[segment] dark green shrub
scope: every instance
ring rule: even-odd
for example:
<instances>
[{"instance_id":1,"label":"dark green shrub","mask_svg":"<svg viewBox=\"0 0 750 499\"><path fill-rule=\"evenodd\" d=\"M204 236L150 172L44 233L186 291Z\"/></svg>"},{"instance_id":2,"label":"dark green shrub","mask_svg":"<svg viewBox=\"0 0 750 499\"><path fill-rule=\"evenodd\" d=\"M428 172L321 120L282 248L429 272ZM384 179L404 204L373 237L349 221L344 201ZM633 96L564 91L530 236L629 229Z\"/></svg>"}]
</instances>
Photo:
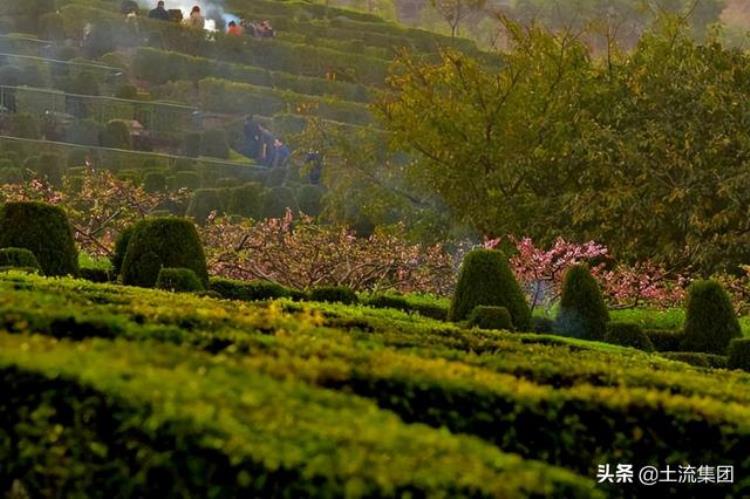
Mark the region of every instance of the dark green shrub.
<instances>
[{"instance_id":1,"label":"dark green shrub","mask_svg":"<svg viewBox=\"0 0 750 499\"><path fill-rule=\"evenodd\" d=\"M110 120L102 131L100 137L100 144L104 147L119 149L132 149L132 140L129 127L126 121L122 120Z\"/></svg>"},{"instance_id":2,"label":"dark green shrub","mask_svg":"<svg viewBox=\"0 0 750 499\"><path fill-rule=\"evenodd\" d=\"M229 159L229 143L226 131L222 129L211 129L206 131L201 135L200 142L200 151L203 156L225 159Z\"/></svg>"},{"instance_id":3,"label":"dark green shrub","mask_svg":"<svg viewBox=\"0 0 750 499\"><path fill-rule=\"evenodd\" d=\"M201 187L201 179L198 173L193 171L178 171L175 175L175 183L177 188L185 188L193 190L197 189Z\"/></svg>"},{"instance_id":4,"label":"dark green shrub","mask_svg":"<svg viewBox=\"0 0 750 499\"><path fill-rule=\"evenodd\" d=\"M159 271L164 267L192 269L204 285L208 285L208 276L204 252L195 226L187 219L169 217L149 219L140 222L136 225L130 238L122 265L122 284L146 287L154 287Z\"/></svg>"},{"instance_id":5,"label":"dark green shrub","mask_svg":"<svg viewBox=\"0 0 750 499\"><path fill-rule=\"evenodd\" d=\"M14 137L33 139L40 139L41 137L40 126L38 121L35 117L28 113L19 113L11 115L11 132Z\"/></svg>"},{"instance_id":6,"label":"dark green shrub","mask_svg":"<svg viewBox=\"0 0 750 499\"><path fill-rule=\"evenodd\" d=\"M64 192L71 193L80 193L83 187L85 181L84 176L80 175L66 175L63 179L63 188Z\"/></svg>"},{"instance_id":7,"label":"dark green shrub","mask_svg":"<svg viewBox=\"0 0 750 499\"><path fill-rule=\"evenodd\" d=\"M731 341L728 350L728 358L727 367L731 369L741 369L746 371L750 371L750 338L736 338Z\"/></svg>"},{"instance_id":8,"label":"dark green shrub","mask_svg":"<svg viewBox=\"0 0 750 499\"><path fill-rule=\"evenodd\" d=\"M260 184L255 182L251 182L240 186L232 188L229 191L226 209L228 214L257 219L261 218L263 213L264 197L264 187Z\"/></svg>"},{"instance_id":9,"label":"dark green shrub","mask_svg":"<svg viewBox=\"0 0 750 499\"><path fill-rule=\"evenodd\" d=\"M654 351L654 346L649 338L637 324L611 322L606 325L606 332L604 340L609 343L630 347L649 352Z\"/></svg>"},{"instance_id":10,"label":"dark green shrub","mask_svg":"<svg viewBox=\"0 0 750 499\"><path fill-rule=\"evenodd\" d=\"M264 197L263 218L280 218L284 217L288 208L295 214L298 210L296 199L292 190L287 187L274 187L266 192Z\"/></svg>"},{"instance_id":11,"label":"dark green shrub","mask_svg":"<svg viewBox=\"0 0 750 499\"><path fill-rule=\"evenodd\" d=\"M211 278L209 282L209 289L219 294L222 298L235 300L252 301L257 301L289 297L293 296L291 290L275 282L259 280L247 281L241 281L222 278Z\"/></svg>"},{"instance_id":12,"label":"dark green shrub","mask_svg":"<svg viewBox=\"0 0 750 499\"><path fill-rule=\"evenodd\" d=\"M120 275L120 271L122 270L122 263L125 259L125 253L128 249L128 243L130 243L130 238L135 230L136 225L131 225L118 234L117 238L115 241L115 248L110 259L112 263L112 271L116 275Z\"/></svg>"},{"instance_id":13,"label":"dark green shrub","mask_svg":"<svg viewBox=\"0 0 750 499\"><path fill-rule=\"evenodd\" d=\"M192 158L198 158L201 154L201 134L196 132L191 132L185 134L183 138L183 155Z\"/></svg>"},{"instance_id":14,"label":"dark green shrub","mask_svg":"<svg viewBox=\"0 0 750 499\"><path fill-rule=\"evenodd\" d=\"M101 127L96 121L89 119L83 119L72 123L66 132L66 141L75 144L90 146L98 146Z\"/></svg>"},{"instance_id":15,"label":"dark green shrub","mask_svg":"<svg viewBox=\"0 0 750 499\"><path fill-rule=\"evenodd\" d=\"M511 315L513 323L518 330L526 330L530 324L531 313L522 291L508 265L506 257L500 251L480 249L469 252L464 259L451 305L449 319L455 322L465 320L476 306L501 306L507 308Z\"/></svg>"},{"instance_id":16,"label":"dark green shrub","mask_svg":"<svg viewBox=\"0 0 750 499\"><path fill-rule=\"evenodd\" d=\"M113 272L109 270L100 268L89 268L83 267L79 269L79 277L86 280L96 283L107 283L113 281Z\"/></svg>"},{"instance_id":17,"label":"dark green shrub","mask_svg":"<svg viewBox=\"0 0 750 499\"><path fill-rule=\"evenodd\" d=\"M159 172L148 172L144 177L143 185L145 192L153 193L162 192L166 190L166 177L163 173Z\"/></svg>"},{"instance_id":18,"label":"dark green shrub","mask_svg":"<svg viewBox=\"0 0 750 499\"><path fill-rule=\"evenodd\" d=\"M683 341L684 335L683 331L653 329L651 330L644 330L644 332L651 342L657 352L675 352L680 350Z\"/></svg>"},{"instance_id":19,"label":"dark green shrub","mask_svg":"<svg viewBox=\"0 0 750 499\"><path fill-rule=\"evenodd\" d=\"M115 94L116 97L122 99L134 100L138 98L138 89L136 86L129 84L124 84L118 88Z\"/></svg>"},{"instance_id":20,"label":"dark green shrub","mask_svg":"<svg viewBox=\"0 0 750 499\"><path fill-rule=\"evenodd\" d=\"M186 215L201 224L205 223L212 212L222 213L222 205L219 189L199 189L194 192L187 210Z\"/></svg>"},{"instance_id":21,"label":"dark green shrub","mask_svg":"<svg viewBox=\"0 0 750 499\"><path fill-rule=\"evenodd\" d=\"M160 270L155 284L155 288L178 292L194 292L204 290L204 287L200 280L192 270L185 268L169 268L165 267Z\"/></svg>"},{"instance_id":22,"label":"dark green shrub","mask_svg":"<svg viewBox=\"0 0 750 499\"><path fill-rule=\"evenodd\" d=\"M477 327L482 329L514 330L510 313L506 307L490 306L476 306L467 319L469 327Z\"/></svg>"},{"instance_id":23,"label":"dark green shrub","mask_svg":"<svg viewBox=\"0 0 750 499\"><path fill-rule=\"evenodd\" d=\"M355 304L359 301L355 292L349 288L344 286L322 286L313 289L310 293L310 300L314 301L323 302L349 304Z\"/></svg>"},{"instance_id":24,"label":"dark green shrub","mask_svg":"<svg viewBox=\"0 0 750 499\"><path fill-rule=\"evenodd\" d=\"M531 322L531 331L541 334L549 334L554 333L555 329L555 321L549 318L545 317L532 317Z\"/></svg>"},{"instance_id":25,"label":"dark green shrub","mask_svg":"<svg viewBox=\"0 0 750 499\"><path fill-rule=\"evenodd\" d=\"M297 200L300 212L313 217L317 217L321 214L323 207L323 189L317 185L303 185L299 190L297 196Z\"/></svg>"},{"instance_id":26,"label":"dark green shrub","mask_svg":"<svg viewBox=\"0 0 750 499\"><path fill-rule=\"evenodd\" d=\"M19 168L7 168L0 171L0 184L20 184L24 182L23 171Z\"/></svg>"},{"instance_id":27,"label":"dark green shrub","mask_svg":"<svg viewBox=\"0 0 750 499\"><path fill-rule=\"evenodd\" d=\"M556 331L562 335L589 340L603 340L606 332L606 324L610 318L598 284L590 272L587 265L574 265L568 269L565 275L560 302L560 307L556 321Z\"/></svg>"},{"instance_id":28,"label":"dark green shrub","mask_svg":"<svg viewBox=\"0 0 750 499\"><path fill-rule=\"evenodd\" d=\"M58 186L62 186L62 177L63 173L62 164L62 158L54 154L45 153L41 155L29 157L24 164L24 168L32 171L36 175L46 180L53 185Z\"/></svg>"},{"instance_id":29,"label":"dark green shrub","mask_svg":"<svg viewBox=\"0 0 750 499\"><path fill-rule=\"evenodd\" d=\"M51 276L74 275L78 274L78 252L75 245L72 228L64 211L59 207L37 202L15 202L5 204L0 210L0 248L16 247L30 250L36 257L44 274Z\"/></svg>"},{"instance_id":30,"label":"dark green shrub","mask_svg":"<svg viewBox=\"0 0 750 499\"><path fill-rule=\"evenodd\" d=\"M659 354L668 359L676 361L684 362L696 367L720 369L726 368L728 364L728 360L726 356L699 352L662 352Z\"/></svg>"},{"instance_id":31,"label":"dark green shrub","mask_svg":"<svg viewBox=\"0 0 750 499\"><path fill-rule=\"evenodd\" d=\"M409 312L411 308L406 298L402 296L387 294L379 294L369 298L366 302L367 305L376 308L389 308Z\"/></svg>"},{"instance_id":32,"label":"dark green shrub","mask_svg":"<svg viewBox=\"0 0 750 499\"><path fill-rule=\"evenodd\" d=\"M694 282L689 288L686 309L686 320L684 330L685 336L681 350L720 354L724 354L731 340L741 336L741 330L729 296L719 283L710 280Z\"/></svg>"},{"instance_id":33,"label":"dark green shrub","mask_svg":"<svg viewBox=\"0 0 750 499\"><path fill-rule=\"evenodd\" d=\"M8 247L0 249L0 267L5 268L29 268L41 270L41 267L33 252L25 248Z\"/></svg>"}]
</instances>

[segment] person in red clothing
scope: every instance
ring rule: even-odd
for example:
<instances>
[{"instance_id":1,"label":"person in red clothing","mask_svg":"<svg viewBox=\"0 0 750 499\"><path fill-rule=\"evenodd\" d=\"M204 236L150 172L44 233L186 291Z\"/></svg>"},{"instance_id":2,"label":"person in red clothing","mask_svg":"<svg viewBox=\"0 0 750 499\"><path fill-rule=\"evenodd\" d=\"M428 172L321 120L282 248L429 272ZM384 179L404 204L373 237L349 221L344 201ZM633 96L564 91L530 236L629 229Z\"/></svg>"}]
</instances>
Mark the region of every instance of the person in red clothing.
<instances>
[{"instance_id":1,"label":"person in red clothing","mask_svg":"<svg viewBox=\"0 0 750 499\"><path fill-rule=\"evenodd\" d=\"M244 31L241 25L238 24L234 21L230 21L228 24L227 34L231 35L240 36L242 35Z\"/></svg>"}]
</instances>

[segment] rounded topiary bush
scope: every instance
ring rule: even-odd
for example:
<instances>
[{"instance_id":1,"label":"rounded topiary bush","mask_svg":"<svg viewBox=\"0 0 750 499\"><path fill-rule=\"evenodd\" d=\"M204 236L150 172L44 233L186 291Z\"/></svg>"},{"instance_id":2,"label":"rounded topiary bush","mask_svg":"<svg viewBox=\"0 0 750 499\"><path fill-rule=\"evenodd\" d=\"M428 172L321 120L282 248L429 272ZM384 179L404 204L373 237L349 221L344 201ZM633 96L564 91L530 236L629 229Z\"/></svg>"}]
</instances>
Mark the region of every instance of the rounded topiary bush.
<instances>
[{"instance_id":1,"label":"rounded topiary bush","mask_svg":"<svg viewBox=\"0 0 750 499\"><path fill-rule=\"evenodd\" d=\"M243 281L221 278L210 278L209 289L219 294L222 298L238 300L254 301L274 299L288 297L292 297L292 290L274 282L262 280Z\"/></svg>"},{"instance_id":2,"label":"rounded topiary bush","mask_svg":"<svg viewBox=\"0 0 750 499\"><path fill-rule=\"evenodd\" d=\"M170 291L183 292L192 292L201 291L205 289L199 278L191 269L183 268L171 268L165 267L160 270L155 285L156 288Z\"/></svg>"},{"instance_id":3,"label":"rounded topiary bush","mask_svg":"<svg viewBox=\"0 0 750 499\"><path fill-rule=\"evenodd\" d=\"M226 209L227 213L244 217L257 219L261 218L263 212L264 196L264 189L262 185L256 182L251 182L240 186L229 189L228 201Z\"/></svg>"},{"instance_id":4,"label":"rounded topiary bush","mask_svg":"<svg viewBox=\"0 0 750 499\"><path fill-rule=\"evenodd\" d=\"M143 183L143 187L145 191L150 193L165 192L167 183L166 177L163 173L159 172L148 172L144 177Z\"/></svg>"},{"instance_id":5,"label":"rounded topiary bush","mask_svg":"<svg viewBox=\"0 0 750 499\"><path fill-rule=\"evenodd\" d=\"M556 329L558 333L567 336L589 340L603 340L606 332L606 325L609 319L609 315L602 295L599 286L586 265L580 264L570 267L565 274L560 302L560 306L556 321Z\"/></svg>"},{"instance_id":6,"label":"rounded topiary bush","mask_svg":"<svg viewBox=\"0 0 750 499\"><path fill-rule=\"evenodd\" d=\"M9 247L0 249L0 268L6 269L13 268L20 268L41 270L41 267L33 252L25 248L20 248Z\"/></svg>"},{"instance_id":7,"label":"rounded topiary bush","mask_svg":"<svg viewBox=\"0 0 750 499\"><path fill-rule=\"evenodd\" d=\"M194 192L186 212L186 215L201 224L205 223L211 213L215 211L220 215L222 211L222 204L219 190L215 189L199 189Z\"/></svg>"},{"instance_id":8,"label":"rounded topiary bush","mask_svg":"<svg viewBox=\"0 0 750 499\"><path fill-rule=\"evenodd\" d=\"M686 309L686 320L684 328L683 350L720 354L724 354L731 340L741 336L741 329L729 296L719 283L709 280L695 282L689 287Z\"/></svg>"},{"instance_id":9,"label":"rounded topiary bush","mask_svg":"<svg viewBox=\"0 0 750 499\"><path fill-rule=\"evenodd\" d=\"M185 188L193 190L197 189L201 187L201 180L200 176L197 172L193 171L178 171L175 175L175 187L179 189L180 188Z\"/></svg>"},{"instance_id":10,"label":"rounded topiary bush","mask_svg":"<svg viewBox=\"0 0 750 499\"><path fill-rule=\"evenodd\" d=\"M649 352L654 352L654 345L638 324L611 322L606 325L606 332L604 340L609 343L630 347Z\"/></svg>"},{"instance_id":11,"label":"rounded topiary bush","mask_svg":"<svg viewBox=\"0 0 750 499\"><path fill-rule=\"evenodd\" d=\"M106 147L120 149L132 149L132 140L128 124L123 120L110 120L106 125L104 129L101 133L100 140L101 146Z\"/></svg>"},{"instance_id":12,"label":"rounded topiary bush","mask_svg":"<svg viewBox=\"0 0 750 499\"><path fill-rule=\"evenodd\" d=\"M5 204L0 210L0 248L24 248L32 252L36 258L44 274L51 276L78 275L78 252L75 245L72 228L64 211L59 207L37 202L14 202Z\"/></svg>"},{"instance_id":13,"label":"rounded topiary bush","mask_svg":"<svg viewBox=\"0 0 750 499\"><path fill-rule=\"evenodd\" d=\"M121 273L123 284L147 287L154 287L160 270L165 267L190 269L197 275L205 288L208 284L208 276L204 252L196 229L192 222L186 219L171 217L148 219L140 222L133 228L122 265Z\"/></svg>"},{"instance_id":14,"label":"rounded topiary bush","mask_svg":"<svg viewBox=\"0 0 750 499\"><path fill-rule=\"evenodd\" d=\"M503 253L495 250L477 249L467 254L463 261L456 288L449 313L449 319L455 322L465 320L477 306L492 306L505 307L511 314L512 322L517 329L523 330L529 327L531 317L531 313L523 293L511 270Z\"/></svg>"},{"instance_id":15,"label":"rounded topiary bush","mask_svg":"<svg viewBox=\"0 0 750 499\"><path fill-rule=\"evenodd\" d=\"M477 327L483 329L513 330L513 325L511 315L506 307L490 306L476 306L467 319L469 327Z\"/></svg>"},{"instance_id":16,"label":"rounded topiary bush","mask_svg":"<svg viewBox=\"0 0 750 499\"><path fill-rule=\"evenodd\" d=\"M731 341L728 350L728 358L727 367L731 369L741 369L746 371L750 371L750 338L736 338Z\"/></svg>"},{"instance_id":17,"label":"rounded topiary bush","mask_svg":"<svg viewBox=\"0 0 750 499\"><path fill-rule=\"evenodd\" d=\"M300 187L297 196L298 207L301 212L312 217L316 217L320 215L323 209L323 189L319 186L307 184Z\"/></svg>"},{"instance_id":18,"label":"rounded topiary bush","mask_svg":"<svg viewBox=\"0 0 750 499\"><path fill-rule=\"evenodd\" d=\"M263 218L280 218L284 217L288 208L295 213L299 210L294 193L289 187L275 187L267 191L264 197Z\"/></svg>"},{"instance_id":19,"label":"rounded topiary bush","mask_svg":"<svg viewBox=\"0 0 750 499\"><path fill-rule=\"evenodd\" d=\"M228 159L230 151L227 133L222 129L212 129L204 131L200 139L200 149L201 155L209 157L224 159Z\"/></svg>"},{"instance_id":20,"label":"rounded topiary bush","mask_svg":"<svg viewBox=\"0 0 750 499\"><path fill-rule=\"evenodd\" d=\"M309 296L312 301L335 303L352 304L358 303L358 298L355 292L350 288L343 286L322 286L316 288L311 291Z\"/></svg>"}]
</instances>

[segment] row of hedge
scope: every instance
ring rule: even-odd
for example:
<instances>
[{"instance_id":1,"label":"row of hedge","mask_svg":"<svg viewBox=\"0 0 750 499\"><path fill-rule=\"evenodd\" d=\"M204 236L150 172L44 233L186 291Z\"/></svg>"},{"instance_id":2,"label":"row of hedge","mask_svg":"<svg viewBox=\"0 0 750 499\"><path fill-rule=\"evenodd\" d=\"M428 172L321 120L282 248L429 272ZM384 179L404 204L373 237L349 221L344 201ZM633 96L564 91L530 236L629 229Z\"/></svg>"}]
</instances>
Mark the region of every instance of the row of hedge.
<instances>
[{"instance_id":1,"label":"row of hedge","mask_svg":"<svg viewBox=\"0 0 750 499\"><path fill-rule=\"evenodd\" d=\"M567 371L575 370L581 360L580 347L562 344L546 345L536 337L527 345L520 336L488 334L482 338L486 350L492 349L492 355L479 355L439 347L446 341L457 341L453 334L441 331L425 334L399 335L390 327L381 335L370 329L360 338L355 332L316 328L306 331L303 320L274 316L278 325L262 324L271 318L260 309L242 309L242 318L234 315L237 305L228 303L224 312L214 303L171 299L175 310L163 311L165 298L143 291L128 291L126 303L121 295L116 296L123 315L131 307L139 312L141 326L189 324L194 335L208 331L225 349L231 324L250 334L249 321L255 320L263 347L242 351L246 367L286 377L294 364L294 377L327 387L350 390L373 399L411 421L447 427L453 431L477 435L511 451L557 463L587 474L600 462L619 459L639 465L654 462L674 465L686 462L717 462L735 465L736 473L745 473L744 447L749 441L742 422L748 417L746 406L722 398L748 398L748 390L742 387L745 376L729 372L717 378L630 351L602 354L600 361L607 365L613 387L580 383L570 387L519 380L515 374L503 374L489 362L504 362L514 347L518 352L510 358L544 374L545 360L566 364ZM685 384L702 395L717 391L721 396L696 397L672 392L669 388L631 386L618 367L625 367L645 379L657 368L667 376L684 376ZM27 292L25 298L49 304L52 300L36 288ZM291 334L269 336L263 333L297 323ZM465 342L477 342L476 334L455 332ZM86 306L86 311L96 317L97 306L106 311L106 303ZM742 494L744 485L736 482L731 493ZM377 347L379 341L390 342L390 348ZM420 340L429 346L414 348ZM43 307L28 307L38 314ZM205 314L209 307L214 309L213 316ZM57 282L49 286L72 286Z\"/></svg>"},{"instance_id":2,"label":"row of hedge","mask_svg":"<svg viewBox=\"0 0 750 499\"><path fill-rule=\"evenodd\" d=\"M279 71L273 71L243 64L234 64L201 57L195 57L181 53L164 51L153 48L141 47L135 51L132 62L132 71L135 78L154 84L161 84L171 81L189 80L195 82L211 77L250 84L263 87L271 87L278 90L287 90L300 94L323 96L331 96L350 101L367 102L370 98L370 91L367 87L347 82L302 76Z\"/></svg>"},{"instance_id":3,"label":"row of hedge","mask_svg":"<svg viewBox=\"0 0 750 499\"><path fill-rule=\"evenodd\" d=\"M92 342L84 351L72 343L0 335L0 375L4 389L0 399L0 419L5 432L0 484L8 491L15 480L34 496L52 490L70 495L169 495L177 490L199 496L318 496L423 494L428 495L595 497L590 481L559 469L504 454L493 447L468 438L404 424L395 416L377 409L374 404L345 394L335 394L294 381L277 381L261 374L214 365L210 356L164 345ZM32 435L55 432L55 439L37 439ZM52 455L67 462L65 467L52 466Z\"/></svg>"},{"instance_id":4,"label":"row of hedge","mask_svg":"<svg viewBox=\"0 0 750 499\"><path fill-rule=\"evenodd\" d=\"M362 104L348 101L343 101L330 97L320 97L303 95L288 91L280 91L271 88L213 78L208 78L199 81L197 99L201 110L230 114L256 114L266 116L288 113L304 115L309 114L330 120L358 125L370 124L373 120L368 107ZM161 98L187 103L194 102L196 98L194 85L190 82L182 81L166 84L154 90Z\"/></svg>"},{"instance_id":5,"label":"row of hedge","mask_svg":"<svg viewBox=\"0 0 750 499\"><path fill-rule=\"evenodd\" d=\"M86 23L94 24L94 29L106 30L107 43L99 47L102 54L126 47L138 47L143 45L142 32L151 33L150 46L191 55L255 66L269 70L322 78L335 71L340 78L369 85L383 85L389 65L388 61L359 54L287 42L277 39L256 39L252 37L238 37L214 32L210 38L201 30L192 30L176 24L141 19L142 31L132 30L117 13L97 8L74 4L59 9L64 22L66 35L73 39L80 39Z\"/></svg>"}]
</instances>

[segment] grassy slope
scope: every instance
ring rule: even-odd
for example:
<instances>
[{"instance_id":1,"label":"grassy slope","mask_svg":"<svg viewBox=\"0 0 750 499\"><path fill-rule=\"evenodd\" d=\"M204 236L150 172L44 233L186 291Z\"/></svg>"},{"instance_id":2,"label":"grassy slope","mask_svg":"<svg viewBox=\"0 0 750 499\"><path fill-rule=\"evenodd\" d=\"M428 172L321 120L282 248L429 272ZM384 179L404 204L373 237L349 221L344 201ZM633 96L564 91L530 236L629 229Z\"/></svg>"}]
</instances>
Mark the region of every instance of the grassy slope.
<instances>
[{"instance_id":1,"label":"grassy slope","mask_svg":"<svg viewBox=\"0 0 750 499\"><path fill-rule=\"evenodd\" d=\"M749 465L741 449L750 442L750 376L736 372L702 370L629 349L539 335L510 334L488 331L463 331L451 325L394 311L335 305L301 304L283 300L267 304L251 304L73 281L9 275L0 279L0 317L4 318L3 330L23 334L34 333L66 339L58 344L18 335L3 335L3 366L15 364L34 371L36 356L18 356L24 348L49 353L37 366L42 373L63 372L100 390L129 394L131 389L97 377L80 366L96 362L100 350L104 365L120 349L137 358L137 366L120 366L138 381L155 368L178 369L173 357L185 355L186 363L221 364L235 384L245 386L258 376L270 383L291 382L311 392L302 398L330 396L355 413L365 398L397 413L404 421L425 423L473 435L488 443L470 452L490 459L497 447L568 468L591 477L596 463L640 459L658 462L694 462L715 459L735 463L739 472ZM333 410L312 418L323 442L337 413ZM253 421L237 414L233 426L221 430L232 434ZM420 428L413 438L437 439L433 451L452 444L431 433L419 438ZM169 407L179 415L194 418L178 401ZM359 449L358 440L356 431L341 437ZM376 415L371 424L391 428L382 415ZM433 487L437 490L456 479L449 475ZM382 453L394 452L391 440L383 443ZM139 353L163 351L164 360ZM87 346L81 352L70 345L70 339ZM337 424L349 424L344 409ZM169 386L181 393L179 377ZM401 476L389 467L388 480ZM355 472L367 476L368 465ZM407 435L411 425L397 429ZM398 452L416 453L415 447ZM64 361L56 361L58 349ZM478 478L470 486L486 481ZM334 473L330 480L342 479Z\"/></svg>"}]
</instances>

